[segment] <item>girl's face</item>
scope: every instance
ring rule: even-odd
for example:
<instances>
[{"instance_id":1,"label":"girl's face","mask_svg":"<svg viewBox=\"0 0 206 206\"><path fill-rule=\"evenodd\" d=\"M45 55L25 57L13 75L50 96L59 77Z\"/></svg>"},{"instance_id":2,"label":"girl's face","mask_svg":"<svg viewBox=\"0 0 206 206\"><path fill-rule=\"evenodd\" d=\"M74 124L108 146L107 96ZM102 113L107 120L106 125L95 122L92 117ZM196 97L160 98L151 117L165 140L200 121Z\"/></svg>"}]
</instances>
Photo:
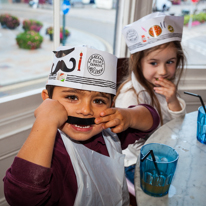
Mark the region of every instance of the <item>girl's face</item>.
<instances>
[{"instance_id":1,"label":"girl's face","mask_svg":"<svg viewBox=\"0 0 206 206\"><path fill-rule=\"evenodd\" d=\"M95 118L100 117L100 113L111 106L111 95L109 94L99 92L82 90L64 87L60 87L56 86L54 89L52 99L58 100L65 108L68 114L68 116L72 116L82 118ZM65 123L62 129L65 133L73 139L79 141L84 141L89 139L102 131L102 124L96 125L98 124L88 125L81 125Z\"/></svg>"},{"instance_id":2,"label":"girl's face","mask_svg":"<svg viewBox=\"0 0 206 206\"><path fill-rule=\"evenodd\" d=\"M157 50L153 51L143 58L142 57L141 64L143 75L147 81L148 81L154 85L154 86L158 86L159 85L155 85L155 81L161 77L162 78L166 79L171 80L174 78L176 69L177 59L177 49L173 46L175 45L171 44L165 48L161 48Z\"/></svg>"}]
</instances>

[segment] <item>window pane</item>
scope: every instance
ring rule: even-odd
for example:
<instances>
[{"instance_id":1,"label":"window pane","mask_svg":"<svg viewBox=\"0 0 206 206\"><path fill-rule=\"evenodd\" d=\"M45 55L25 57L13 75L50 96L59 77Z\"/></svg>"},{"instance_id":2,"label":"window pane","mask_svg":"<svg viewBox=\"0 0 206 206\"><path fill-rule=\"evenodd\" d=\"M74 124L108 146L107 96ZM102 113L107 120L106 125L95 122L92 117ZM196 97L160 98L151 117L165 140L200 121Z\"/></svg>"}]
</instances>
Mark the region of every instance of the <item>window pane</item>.
<instances>
[{"instance_id":1,"label":"window pane","mask_svg":"<svg viewBox=\"0 0 206 206\"><path fill-rule=\"evenodd\" d=\"M194 0L154 0L153 9L153 11L162 11L168 14L178 16L184 16L184 23L182 43L183 49L184 49L187 60L188 65L206 65L206 1L204 0L198 0L197 2ZM193 14L193 16L190 20L190 14ZM193 1L195 2L197 3L193 3Z\"/></svg>"},{"instance_id":2,"label":"window pane","mask_svg":"<svg viewBox=\"0 0 206 206\"><path fill-rule=\"evenodd\" d=\"M31 1L27 0L1 0L0 9L0 15L8 14L18 18L20 25L12 29L5 25L0 25L0 73L0 98L6 96L15 94L30 90L44 87L52 64L53 54L53 43L50 39L51 28L53 27L53 7L52 0L39 0L39 4L37 5L38 0ZM95 47L98 49L113 53L114 26L115 24L115 0L96 1L96 5L93 0L72 0L70 10L65 16L65 29L68 30L68 35L66 39L65 45L72 46L83 44L87 44ZM21 46L27 47L30 46L30 49L25 49L18 47L16 39L17 35L24 32L23 23L26 20L33 20L41 22L43 25L39 32L39 33L43 38L40 48L35 49L35 40L29 41L29 34L19 39ZM62 11L60 11L60 26L63 27L63 20ZM39 29L38 25L34 25L31 29ZM60 40L63 36L60 32ZM25 44L23 44L23 40L27 40ZM38 39L39 35L34 38ZM3 17L8 18L8 15ZM33 33L30 35L37 35ZM60 2L62 5L62 0Z\"/></svg>"},{"instance_id":3,"label":"window pane","mask_svg":"<svg viewBox=\"0 0 206 206\"><path fill-rule=\"evenodd\" d=\"M0 51L0 73L1 71L0 80L0 97L34 89L39 88L44 86L46 81L46 77L50 69L52 58L51 52L52 48L52 43L47 37L45 33L45 28L53 24L53 14L52 5L46 5L40 4L39 8L34 8L35 6L29 6L28 1L13 0L9 1L5 1L3 0L0 9L1 20L0 41L1 48ZM36 30L23 35L24 31L29 28L30 20L34 20L32 25L30 29ZM43 41L38 49L34 49L39 46L38 41L42 38L37 34L39 34L43 37ZM21 34L18 39L20 47L17 44L16 36ZM13 18L17 18L20 24L15 23ZM27 22L27 26L23 22ZM15 25L17 26L15 29Z\"/></svg>"}]
</instances>

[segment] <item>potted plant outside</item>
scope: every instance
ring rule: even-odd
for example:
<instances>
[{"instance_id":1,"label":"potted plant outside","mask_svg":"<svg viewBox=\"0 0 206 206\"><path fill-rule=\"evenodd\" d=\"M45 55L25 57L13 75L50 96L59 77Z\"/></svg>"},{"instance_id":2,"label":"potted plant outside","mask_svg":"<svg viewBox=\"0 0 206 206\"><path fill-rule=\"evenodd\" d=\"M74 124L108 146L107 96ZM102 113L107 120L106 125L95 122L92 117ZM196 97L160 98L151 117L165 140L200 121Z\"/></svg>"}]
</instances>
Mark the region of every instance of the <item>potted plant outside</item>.
<instances>
[{"instance_id":1,"label":"potted plant outside","mask_svg":"<svg viewBox=\"0 0 206 206\"><path fill-rule=\"evenodd\" d=\"M20 22L18 18L9 14L3 14L1 15L0 16L0 22L3 28L14 29L20 25Z\"/></svg>"},{"instance_id":2,"label":"potted plant outside","mask_svg":"<svg viewBox=\"0 0 206 206\"><path fill-rule=\"evenodd\" d=\"M43 38L38 32L32 31L26 31L17 35L16 40L17 43L20 48L27 49L31 50L40 48L42 41L43 43Z\"/></svg>"},{"instance_id":3,"label":"potted plant outside","mask_svg":"<svg viewBox=\"0 0 206 206\"><path fill-rule=\"evenodd\" d=\"M29 19L31 20L24 20L23 23L23 29L26 31L32 30L36 32L39 32L40 30L43 26L43 25L40 21Z\"/></svg>"},{"instance_id":4,"label":"potted plant outside","mask_svg":"<svg viewBox=\"0 0 206 206\"><path fill-rule=\"evenodd\" d=\"M46 35L47 33L50 37L50 41L53 41L53 34L54 30L53 32L53 27L48 27L46 30ZM61 26L60 31L60 41L62 44L63 36L63 29ZM65 29L65 38L67 39L70 35L70 33L68 29Z\"/></svg>"}]
</instances>

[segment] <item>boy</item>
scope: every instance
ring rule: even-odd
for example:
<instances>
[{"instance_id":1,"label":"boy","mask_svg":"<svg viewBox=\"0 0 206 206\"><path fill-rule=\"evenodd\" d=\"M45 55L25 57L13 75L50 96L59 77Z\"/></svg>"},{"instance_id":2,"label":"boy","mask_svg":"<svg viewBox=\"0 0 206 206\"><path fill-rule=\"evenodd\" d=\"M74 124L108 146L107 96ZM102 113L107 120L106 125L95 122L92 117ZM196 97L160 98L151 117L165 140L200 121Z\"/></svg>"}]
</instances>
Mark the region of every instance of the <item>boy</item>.
<instances>
[{"instance_id":1,"label":"boy","mask_svg":"<svg viewBox=\"0 0 206 206\"><path fill-rule=\"evenodd\" d=\"M124 157L121 153L121 146L124 148L134 139L138 139L153 131L159 125L159 118L156 112L152 107L145 105L141 105L127 109L110 108L112 103L112 97L116 92L116 67L117 59L113 55L84 46L78 46L73 48L61 47L55 52L55 56L47 84L47 89L42 91L43 103L36 109L35 114L36 119L29 136L20 150L11 167L7 172L4 181L4 186L5 196L9 204L17 206L48 205L59 205L63 206L70 205L80 206L123 205L129 205L129 199L127 187L124 175ZM112 132L119 133L118 136ZM148 131L142 132L138 130ZM121 139L121 145L119 139Z\"/></svg>"}]
</instances>

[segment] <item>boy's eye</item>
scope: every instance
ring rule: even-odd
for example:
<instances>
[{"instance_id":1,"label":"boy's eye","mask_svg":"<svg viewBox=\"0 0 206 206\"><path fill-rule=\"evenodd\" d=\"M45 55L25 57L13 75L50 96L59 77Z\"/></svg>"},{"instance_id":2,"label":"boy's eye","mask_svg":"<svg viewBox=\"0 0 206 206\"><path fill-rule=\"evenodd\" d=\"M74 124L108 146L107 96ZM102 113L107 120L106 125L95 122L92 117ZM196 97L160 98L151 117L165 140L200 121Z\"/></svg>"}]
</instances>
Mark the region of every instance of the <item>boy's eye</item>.
<instances>
[{"instance_id":1,"label":"boy's eye","mask_svg":"<svg viewBox=\"0 0 206 206\"><path fill-rule=\"evenodd\" d=\"M78 100L78 99L75 95L71 95L66 97L68 98L67 99L72 100L75 101L73 100Z\"/></svg>"},{"instance_id":2,"label":"boy's eye","mask_svg":"<svg viewBox=\"0 0 206 206\"><path fill-rule=\"evenodd\" d=\"M106 104L104 100L100 99L96 99L95 98L94 103L99 104Z\"/></svg>"}]
</instances>

